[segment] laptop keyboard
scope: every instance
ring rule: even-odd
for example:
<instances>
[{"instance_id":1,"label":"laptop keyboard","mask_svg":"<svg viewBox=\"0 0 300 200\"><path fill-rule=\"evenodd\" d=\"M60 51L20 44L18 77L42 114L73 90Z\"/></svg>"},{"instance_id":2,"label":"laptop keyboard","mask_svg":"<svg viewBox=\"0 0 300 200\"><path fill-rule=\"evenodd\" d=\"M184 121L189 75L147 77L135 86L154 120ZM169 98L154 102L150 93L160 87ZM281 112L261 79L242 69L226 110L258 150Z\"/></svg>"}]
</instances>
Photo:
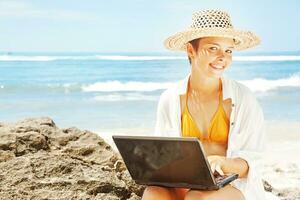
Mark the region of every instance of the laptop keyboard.
<instances>
[{"instance_id":1,"label":"laptop keyboard","mask_svg":"<svg viewBox=\"0 0 300 200\"><path fill-rule=\"evenodd\" d=\"M229 176L225 175L221 175L217 172L215 170L214 176L216 183L218 183L222 181Z\"/></svg>"}]
</instances>

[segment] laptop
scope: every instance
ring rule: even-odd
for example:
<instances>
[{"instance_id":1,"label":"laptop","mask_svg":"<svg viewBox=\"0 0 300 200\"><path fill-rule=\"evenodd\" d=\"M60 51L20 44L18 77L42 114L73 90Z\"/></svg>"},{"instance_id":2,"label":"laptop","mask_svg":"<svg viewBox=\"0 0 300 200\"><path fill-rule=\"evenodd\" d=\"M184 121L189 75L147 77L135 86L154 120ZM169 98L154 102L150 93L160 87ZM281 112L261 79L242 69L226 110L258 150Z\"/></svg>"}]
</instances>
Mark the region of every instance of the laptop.
<instances>
[{"instance_id":1,"label":"laptop","mask_svg":"<svg viewBox=\"0 0 300 200\"><path fill-rule=\"evenodd\" d=\"M170 137L159 137L137 136L123 136L113 135L113 139L133 180L138 184L180 188L187 188L201 190L217 190L221 188L238 178L238 174L233 174L221 176L217 172L213 174L204 152L201 142L196 138Z\"/></svg>"}]
</instances>

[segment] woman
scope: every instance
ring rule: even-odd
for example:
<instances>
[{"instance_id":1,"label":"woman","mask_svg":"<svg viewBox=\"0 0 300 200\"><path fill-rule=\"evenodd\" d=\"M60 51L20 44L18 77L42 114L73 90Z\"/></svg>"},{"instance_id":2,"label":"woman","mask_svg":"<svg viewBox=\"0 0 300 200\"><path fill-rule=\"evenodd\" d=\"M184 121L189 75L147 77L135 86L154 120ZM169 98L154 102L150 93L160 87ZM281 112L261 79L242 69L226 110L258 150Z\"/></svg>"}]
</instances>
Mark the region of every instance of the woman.
<instances>
[{"instance_id":1,"label":"woman","mask_svg":"<svg viewBox=\"0 0 300 200\"><path fill-rule=\"evenodd\" d=\"M265 200L263 187L260 175L260 154L263 149L264 143L263 114L261 108L250 90L238 82L224 78L223 73L230 65L232 61L232 51L241 50L253 47L259 44L260 40L254 33L235 30L232 25L228 14L218 10L206 10L194 13L192 25L189 30L175 34L165 41L166 48L173 50L186 50L191 66L191 72L185 79L163 93L160 98L158 106L156 129L156 134L162 136L198 137L203 144L209 162L213 171L217 171L222 174L237 173L239 178L223 188L215 191L201 191L184 188L167 188L155 186L148 186L144 192L142 200L160 199L172 199L199 200L203 199L242 200Z\"/></svg>"}]
</instances>

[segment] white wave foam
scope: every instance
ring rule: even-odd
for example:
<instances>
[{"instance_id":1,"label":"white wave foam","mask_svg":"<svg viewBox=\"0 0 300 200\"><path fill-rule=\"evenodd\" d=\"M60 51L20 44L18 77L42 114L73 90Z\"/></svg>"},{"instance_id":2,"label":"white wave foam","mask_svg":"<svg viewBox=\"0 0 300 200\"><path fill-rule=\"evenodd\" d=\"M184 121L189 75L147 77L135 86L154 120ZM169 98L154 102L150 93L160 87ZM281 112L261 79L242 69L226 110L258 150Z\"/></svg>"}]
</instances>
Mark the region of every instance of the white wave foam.
<instances>
[{"instance_id":1,"label":"white wave foam","mask_svg":"<svg viewBox=\"0 0 300 200\"><path fill-rule=\"evenodd\" d=\"M68 60L97 60L130 61L140 61L163 60L187 60L187 56L135 56L113 55L101 55L79 56L30 56L8 55L0 55L0 61L45 61ZM253 62L258 61L275 61L273 62L280 61L300 61L300 56L291 56L280 55L276 56L234 56L233 59L235 61Z\"/></svg>"},{"instance_id":2,"label":"white wave foam","mask_svg":"<svg viewBox=\"0 0 300 200\"><path fill-rule=\"evenodd\" d=\"M142 92L149 91L153 91L163 89L165 89L173 85L175 83L166 82L162 83L150 82L128 82L122 83L119 81L110 81L106 82L98 82L90 85L82 86L82 90L85 92L108 92L127 91L144 91Z\"/></svg>"},{"instance_id":3,"label":"white wave foam","mask_svg":"<svg viewBox=\"0 0 300 200\"><path fill-rule=\"evenodd\" d=\"M287 56L279 55L277 56L237 56L235 57L234 55L233 60L236 61L300 61L300 56Z\"/></svg>"},{"instance_id":4,"label":"white wave foam","mask_svg":"<svg viewBox=\"0 0 300 200\"><path fill-rule=\"evenodd\" d=\"M0 57L0 61L53 61L57 59L55 57L47 56L15 56L5 55L1 55Z\"/></svg>"},{"instance_id":5,"label":"white wave foam","mask_svg":"<svg viewBox=\"0 0 300 200\"><path fill-rule=\"evenodd\" d=\"M267 91L276 89L280 87L300 87L300 76L298 75L296 75L289 78L284 79L270 80L258 78L252 80L240 81L238 81L244 84L248 87L254 92L265 92Z\"/></svg>"},{"instance_id":6,"label":"white wave foam","mask_svg":"<svg viewBox=\"0 0 300 200\"><path fill-rule=\"evenodd\" d=\"M81 91L81 87L80 84L74 83L65 83L63 84L54 84L48 85L50 88L62 90L65 92L63 93L68 93L77 91Z\"/></svg>"},{"instance_id":7,"label":"white wave foam","mask_svg":"<svg viewBox=\"0 0 300 200\"><path fill-rule=\"evenodd\" d=\"M153 60L185 60L188 58L185 56L109 56L102 56L100 55L95 57L100 60L138 60L142 61Z\"/></svg>"},{"instance_id":8,"label":"white wave foam","mask_svg":"<svg viewBox=\"0 0 300 200\"><path fill-rule=\"evenodd\" d=\"M177 60L188 59L184 56L131 56L111 55L104 55L84 56L24 56L4 55L0 55L0 61L46 61L67 60L112 60L119 61L117 60L124 61L131 61L129 60L136 61L141 61L160 60Z\"/></svg>"},{"instance_id":9,"label":"white wave foam","mask_svg":"<svg viewBox=\"0 0 300 200\"><path fill-rule=\"evenodd\" d=\"M48 61L65 60L94 60L98 59L94 56L18 56L4 55L0 55L0 61L41 61L39 62Z\"/></svg>"},{"instance_id":10,"label":"white wave foam","mask_svg":"<svg viewBox=\"0 0 300 200\"><path fill-rule=\"evenodd\" d=\"M99 55L94 57L98 58L96 59L103 60L140 60L144 61L151 60L187 60L187 56L117 56L109 55L105 56ZM233 59L235 61L300 61L300 56L289 56L279 55L277 56L234 56Z\"/></svg>"},{"instance_id":11,"label":"white wave foam","mask_svg":"<svg viewBox=\"0 0 300 200\"><path fill-rule=\"evenodd\" d=\"M119 81L109 81L107 82L98 82L93 84L87 85L81 87L82 91L87 92L119 92L126 91L143 92L159 90L167 89L176 83L168 82L157 83L155 82L125 82L123 83ZM265 92L270 90L274 90L280 87L300 87L300 75L295 75L288 78L273 80L269 80L260 78L256 78L251 80L245 80L239 81L248 87L254 92Z\"/></svg>"},{"instance_id":12,"label":"white wave foam","mask_svg":"<svg viewBox=\"0 0 300 200\"><path fill-rule=\"evenodd\" d=\"M158 96L143 95L141 94L130 93L126 94L116 94L104 95L100 95L93 98L97 101L110 101L108 102L115 101L156 101L158 100Z\"/></svg>"}]
</instances>

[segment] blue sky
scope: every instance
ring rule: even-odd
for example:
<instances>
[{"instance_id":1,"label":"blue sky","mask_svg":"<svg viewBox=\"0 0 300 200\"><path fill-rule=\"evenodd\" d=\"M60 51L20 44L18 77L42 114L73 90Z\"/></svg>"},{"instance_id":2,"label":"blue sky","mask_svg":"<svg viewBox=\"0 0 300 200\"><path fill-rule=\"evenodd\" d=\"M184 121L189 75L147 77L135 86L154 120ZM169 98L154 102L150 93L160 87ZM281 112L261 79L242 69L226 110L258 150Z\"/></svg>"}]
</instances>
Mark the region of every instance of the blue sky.
<instances>
[{"instance_id":1,"label":"blue sky","mask_svg":"<svg viewBox=\"0 0 300 200\"><path fill-rule=\"evenodd\" d=\"M163 40L171 34L183 30L190 25L192 13L197 10L215 8L219 8L227 11L231 14L233 25L237 28L255 31L261 38L263 43L253 51L299 51L300 27L300 2L296 0L275 1L265 0L238 1L234 0L109 0L45 0L41 1L33 0L0 0L0 51L37 51L108 52L164 52Z\"/></svg>"}]
</instances>

